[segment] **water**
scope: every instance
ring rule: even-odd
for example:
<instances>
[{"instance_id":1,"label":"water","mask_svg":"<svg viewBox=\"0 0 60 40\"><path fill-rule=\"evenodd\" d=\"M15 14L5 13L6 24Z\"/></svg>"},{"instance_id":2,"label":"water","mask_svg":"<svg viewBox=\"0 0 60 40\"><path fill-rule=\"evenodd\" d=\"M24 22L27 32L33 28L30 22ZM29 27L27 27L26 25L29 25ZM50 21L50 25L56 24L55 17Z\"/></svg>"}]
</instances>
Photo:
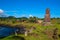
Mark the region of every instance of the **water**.
<instances>
[{"instance_id":1,"label":"water","mask_svg":"<svg viewBox=\"0 0 60 40\"><path fill-rule=\"evenodd\" d=\"M1 27L0 25L0 38L3 37L5 37L15 33L16 30L18 29L19 34L20 33L24 33L25 30L24 27L19 28L14 28L8 27Z\"/></svg>"},{"instance_id":2,"label":"water","mask_svg":"<svg viewBox=\"0 0 60 40\"><path fill-rule=\"evenodd\" d=\"M3 37L11 35L15 30L14 28L4 27L0 27L0 37Z\"/></svg>"}]
</instances>

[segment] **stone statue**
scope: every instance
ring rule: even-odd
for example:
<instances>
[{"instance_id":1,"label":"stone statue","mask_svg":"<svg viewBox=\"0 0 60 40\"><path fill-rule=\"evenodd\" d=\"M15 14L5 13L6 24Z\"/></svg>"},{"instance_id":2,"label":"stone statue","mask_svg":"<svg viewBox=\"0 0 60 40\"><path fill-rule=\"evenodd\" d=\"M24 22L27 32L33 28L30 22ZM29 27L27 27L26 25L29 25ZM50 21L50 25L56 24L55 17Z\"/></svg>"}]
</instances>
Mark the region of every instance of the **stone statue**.
<instances>
[{"instance_id":1,"label":"stone statue","mask_svg":"<svg viewBox=\"0 0 60 40\"><path fill-rule=\"evenodd\" d=\"M44 22L50 22L50 11L47 7L46 12L46 13L45 17Z\"/></svg>"},{"instance_id":2,"label":"stone statue","mask_svg":"<svg viewBox=\"0 0 60 40\"><path fill-rule=\"evenodd\" d=\"M50 11L48 7L46 10L46 12L45 17L43 23L44 26L51 25L50 18Z\"/></svg>"}]
</instances>

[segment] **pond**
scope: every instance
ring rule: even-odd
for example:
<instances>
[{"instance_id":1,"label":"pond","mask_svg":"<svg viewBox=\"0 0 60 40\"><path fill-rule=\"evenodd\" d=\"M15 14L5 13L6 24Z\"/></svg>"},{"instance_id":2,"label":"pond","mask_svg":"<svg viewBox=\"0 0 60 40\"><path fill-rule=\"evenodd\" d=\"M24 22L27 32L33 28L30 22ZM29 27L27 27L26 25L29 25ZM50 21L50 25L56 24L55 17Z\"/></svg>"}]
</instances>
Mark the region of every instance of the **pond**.
<instances>
[{"instance_id":1,"label":"pond","mask_svg":"<svg viewBox=\"0 0 60 40\"><path fill-rule=\"evenodd\" d=\"M17 28L5 27L1 27L0 25L0 38L3 37L4 37L8 36L12 34L18 29L20 33L23 33L24 32L24 28Z\"/></svg>"}]
</instances>

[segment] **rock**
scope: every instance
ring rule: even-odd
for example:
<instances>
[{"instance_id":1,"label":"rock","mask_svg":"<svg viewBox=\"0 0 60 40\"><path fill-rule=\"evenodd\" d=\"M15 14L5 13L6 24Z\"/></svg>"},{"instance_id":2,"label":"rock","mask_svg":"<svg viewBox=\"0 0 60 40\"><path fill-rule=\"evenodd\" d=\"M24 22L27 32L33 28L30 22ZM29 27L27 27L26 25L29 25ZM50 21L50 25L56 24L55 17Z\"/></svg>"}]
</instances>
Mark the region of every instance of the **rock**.
<instances>
[{"instance_id":1,"label":"rock","mask_svg":"<svg viewBox=\"0 0 60 40\"><path fill-rule=\"evenodd\" d=\"M26 32L25 30L25 36L29 35L28 34L27 30Z\"/></svg>"}]
</instances>

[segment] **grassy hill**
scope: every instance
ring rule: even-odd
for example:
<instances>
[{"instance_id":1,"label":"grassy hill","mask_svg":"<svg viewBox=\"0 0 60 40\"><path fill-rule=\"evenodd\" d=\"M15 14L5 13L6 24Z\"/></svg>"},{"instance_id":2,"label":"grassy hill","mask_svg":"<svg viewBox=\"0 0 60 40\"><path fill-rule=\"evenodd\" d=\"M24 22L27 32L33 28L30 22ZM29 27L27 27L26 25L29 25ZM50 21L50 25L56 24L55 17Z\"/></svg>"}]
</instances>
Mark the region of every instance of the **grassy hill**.
<instances>
[{"instance_id":1,"label":"grassy hill","mask_svg":"<svg viewBox=\"0 0 60 40\"><path fill-rule=\"evenodd\" d=\"M13 35L8 36L2 39L0 39L1 40L54 40L53 37L54 33L53 35L55 29L57 28L58 31L57 32L58 39L56 40L60 40L60 19L51 19L51 21L52 25L48 26L43 26L42 24L36 23L37 20L41 20L35 17L33 18L28 18L22 17L24 18L18 18L10 17L8 18L0 18L0 24L5 25L9 27L9 26L11 27L20 27L22 26L26 27L27 30L31 28L31 27L35 27L35 28L32 33L28 33L28 36L26 36L23 34L18 34L17 37L13 34ZM17 19L18 19L18 20L17 21ZM18 25L19 26L17 26L17 25Z\"/></svg>"},{"instance_id":2,"label":"grassy hill","mask_svg":"<svg viewBox=\"0 0 60 40\"><path fill-rule=\"evenodd\" d=\"M24 36L24 34L18 34L18 37L14 37L14 35L11 35L0 40L23 40L21 39L20 38L20 37L24 38L24 40L53 40L52 36L51 36L53 32L53 31L56 27L58 30L57 35L59 35L60 35L60 24L54 24L51 26L43 26L39 24L33 23L22 23L28 28L32 27L30 26L35 26L36 28L37 29L33 30L33 32L34 33L28 34L28 36ZM59 36L58 36L58 40L60 40Z\"/></svg>"}]
</instances>

